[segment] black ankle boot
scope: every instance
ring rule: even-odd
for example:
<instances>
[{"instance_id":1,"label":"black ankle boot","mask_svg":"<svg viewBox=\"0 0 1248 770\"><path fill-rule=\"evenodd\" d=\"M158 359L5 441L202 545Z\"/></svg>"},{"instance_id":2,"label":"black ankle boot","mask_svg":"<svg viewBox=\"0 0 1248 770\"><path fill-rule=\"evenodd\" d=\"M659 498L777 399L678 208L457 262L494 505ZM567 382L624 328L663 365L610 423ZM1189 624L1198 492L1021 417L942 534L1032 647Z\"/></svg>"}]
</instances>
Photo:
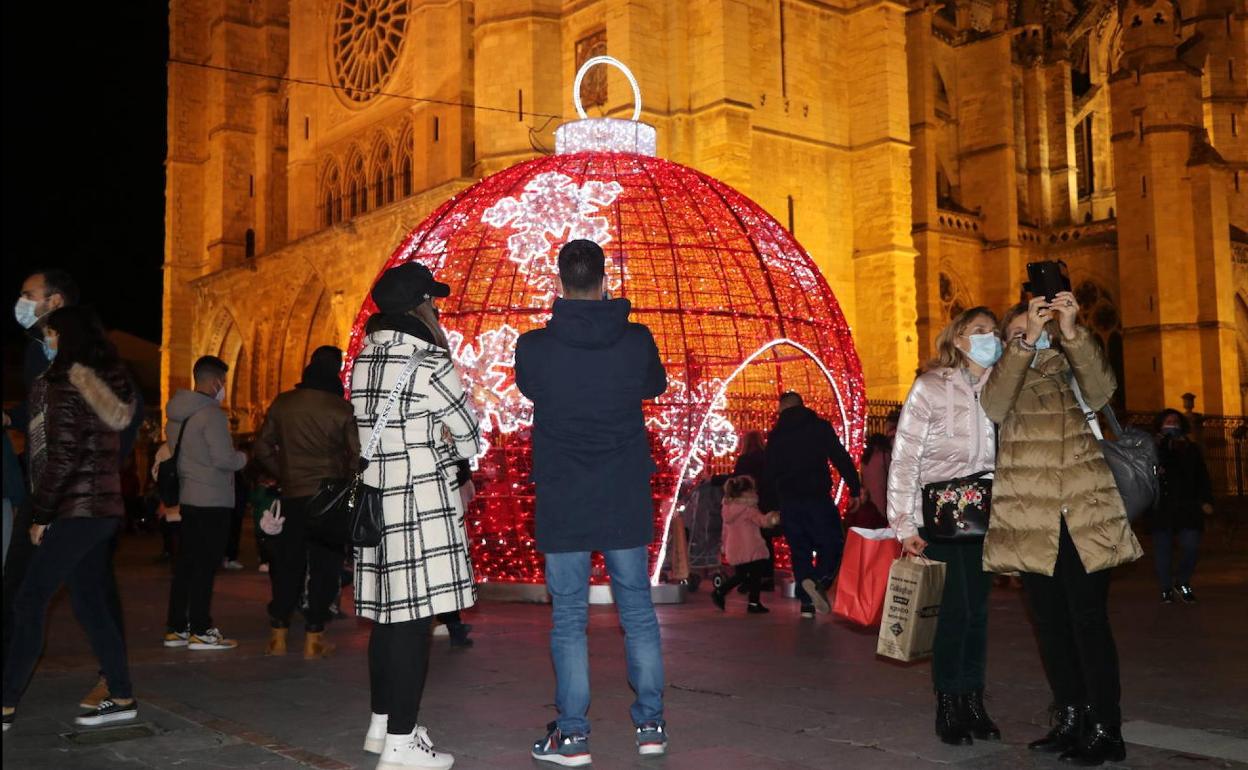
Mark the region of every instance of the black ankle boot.
<instances>
[{"instance_id":1,"label":"black ankle boot","mask_svg":"<svg viewBox=\"0 0 1248 770\"><path fill-rule=\"evenodd\" d=\"M472 629L471 624L461 623L447 624L451 646L459 648L469 648L473 646L475 642L468 636Z\"/></svg>"},{"instance_id":2,"label":"black ankle boot","mask_svg":"<svg viewBox=\"0 0 1248 770\"><path fill-rule=\"evenodd\" d=\"M972 736L963 721L959 712L959 706L960 696L937 691L937 707L935 725L936 734L942 742L951 745L971 745L973 741Z\"/></svg>"},{"instance_id":3,"label":"black ankle boot","mask_svg":"<svg viewBox=\"0 0 1248 770\"><path fill-rule=\"evenodd\" d=\"M1078 745L1061 754L1060 761L1076 766L1085 767L1099 766L1108 761L1118 762L1126 759L1125 743L1122 737L1120 727L1099 723L1094 723L1089 725Z\"/></svg>"},{"instance_id":4,"label":"black ankle boot","mask_svg":"<svg viewBox=\"0 0 1248 770\"><path fill-rule=\"evenodd\" d=\"M961 719L976 740L1001 740L1001 733L998 727L988 715L983 700L983 687L960 696Z\"/></svg>"},{"instance_id":5,"label":"black ankle boot","mask_svg":"<svg viewBox=\"0 0 1248 770\"><path fill-rule=\"evenodd\" d=\"M1076 746L1081 738L1085 713L1088 707L1079 705L1057 705L1052 709L1054 724L1046 736L1029 744L1030 750L1048 753L1057 753L1064 752Z\"/></svg>"}]
</instances>

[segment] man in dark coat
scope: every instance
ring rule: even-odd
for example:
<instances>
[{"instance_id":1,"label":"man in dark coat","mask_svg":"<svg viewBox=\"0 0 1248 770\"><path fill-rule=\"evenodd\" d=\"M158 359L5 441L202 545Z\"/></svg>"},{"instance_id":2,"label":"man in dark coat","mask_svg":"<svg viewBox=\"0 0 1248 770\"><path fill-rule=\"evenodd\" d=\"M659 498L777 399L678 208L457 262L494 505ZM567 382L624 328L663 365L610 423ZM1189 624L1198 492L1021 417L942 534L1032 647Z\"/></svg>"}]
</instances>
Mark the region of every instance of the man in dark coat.
<instances>
[{"instance_id":1,"label":"man in dark coat","mask_svg":"<svg viewBox=\"0 0 1248 770\"><path fill-rule=\"evenodd\" d=\"M626 299L606 299L605 256L597 243L576 239L563 246L558 259L562 297L554 302L553 315L545 328L528 332L519 339L514 360L518 389L534 403L532 471L536 490L536 547L546 556L546 580L553 607L551 643L557 683L556 701L559 717L532 749L534 758L563 764L588 761L588 709L590 697L586 635L591 552L603 552L627 646L629 681L638 696L631 710L640 754L662 754L667 750L662 698L663 674L659 629L650 594L647 545L655 538L650 480L655 470L642 410L643 400L656 398L666 390L666 374L652 335L645 326L627 321L631 307Z\"/></svg>"},{"instance_id":2,"label":"man in dark coat","mask_svg":"<svg viewBox=\"0 0 1248 770\"><path fill-rule=\"evenodd\" d=\"M343 549L308 536L308 505L324 479L348 477L358 469L360 452L359 433L351 403L345 399L341 378L342 350L332 346L322 346L314 352L298 386L278 395L270 407L253 449L255 461L280 483L282 530L269 540L272 559L269 572L273 598L268 607L271 633L266 655L285 655L291 617L308 577L308 609L306 615L304 658L313 659L327 656L334 647L323 639L331 605L339 596Z\"/></svg>"},{"instance_id":3,"label":"man in dark coat","mask_svg":"<svg viewBox=\"0 0 1248 770\"><path fill-rule=\"evenodd\" d=\"M860 493L860 479L853 462L830 423L805 406L799 393L789 392L780 397L780 413L766 444L766 467L780 499L781 523L791 550L797 597L801 602L801 615L808 618L831 611L826 592L836 576L843 547L840 513L832 498L832 480L828 464L830 460L849 489L851 510L857 506Z\"/></svg>"}]
</instances>

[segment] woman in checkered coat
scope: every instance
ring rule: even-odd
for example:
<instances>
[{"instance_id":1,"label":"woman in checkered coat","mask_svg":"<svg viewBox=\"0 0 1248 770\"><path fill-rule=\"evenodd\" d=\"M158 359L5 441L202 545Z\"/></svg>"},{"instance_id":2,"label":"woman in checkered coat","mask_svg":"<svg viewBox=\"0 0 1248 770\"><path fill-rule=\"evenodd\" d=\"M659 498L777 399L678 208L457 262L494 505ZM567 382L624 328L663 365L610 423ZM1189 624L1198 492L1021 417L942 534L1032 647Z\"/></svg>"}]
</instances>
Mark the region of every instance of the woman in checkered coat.
<instances>
[{"instance_id":1,"label":"woman in checkered coat","mask_svg":"<svg viewBox=\"0 0 1248 770\"><path fill-rule=\"evenodd\" d=\"M351 397L363 447L367 445L378 418L414 353L421 357L389 416L371 461L363 474L363 482L383 491L384 538L378 547L357 549L355 578L355 613L374 621L369 647L372 717L364 748L381 754L380 769L450 767L451 756L433 750L426 731L416 723L428 660L432 616L467 608L476 600L455 462L477 454L480 429L449 355L431 298L448 296L450 287L435 281L426 267L411 262L385 272L371 293L380 311L366 325L367 340L353 367Z\"/></svg>"}]
</instances>

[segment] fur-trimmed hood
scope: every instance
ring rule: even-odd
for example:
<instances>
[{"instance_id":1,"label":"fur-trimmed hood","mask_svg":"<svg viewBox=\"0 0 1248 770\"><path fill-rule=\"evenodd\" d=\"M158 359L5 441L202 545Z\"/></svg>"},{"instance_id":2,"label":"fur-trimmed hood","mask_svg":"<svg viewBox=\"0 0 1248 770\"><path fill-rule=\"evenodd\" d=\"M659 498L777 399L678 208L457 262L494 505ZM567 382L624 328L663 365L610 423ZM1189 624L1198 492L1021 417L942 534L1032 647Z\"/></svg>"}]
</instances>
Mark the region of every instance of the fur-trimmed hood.
<instances>
[{"instance_id":1,"label":"fur-trimmed hood","mask_svg":"<svg viewBox=\"0 0 1248 770\"><path fill-rule=\"evenodd\" d=\"M121 400L107 383L89 367L76 363L71 366L68 375L69 381L81 394L86 402L106 426L113 430L120 431L131 425L137 407L133 401L127 402Z\"/></svg>"}]
</instances>

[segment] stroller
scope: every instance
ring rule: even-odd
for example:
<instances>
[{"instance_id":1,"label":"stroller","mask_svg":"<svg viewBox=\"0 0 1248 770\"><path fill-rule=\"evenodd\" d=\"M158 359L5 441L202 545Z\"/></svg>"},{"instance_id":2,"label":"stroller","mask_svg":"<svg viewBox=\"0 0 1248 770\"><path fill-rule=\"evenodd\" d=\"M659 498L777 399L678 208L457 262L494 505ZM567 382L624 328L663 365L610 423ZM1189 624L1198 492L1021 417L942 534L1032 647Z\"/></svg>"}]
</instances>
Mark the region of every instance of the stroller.
<instances>
[{"instance_id":1,"label":"stroller","mask_svg":"<svg viewBox=\"0 0 1248 770\"><path fill-rule=\"evenodd\" d=\"M721 507L723 496L723 487L709 479L697 483L684 492L679 521L673 521L673 527L679 530L672 533L673 542L671 578L687 585L689 591L696 591L702 580L710 578L717 587L723 579L721 551L722 539L722 520ZM685 540L682 549L680 540Z\"/></svg>"}]
</instances>

